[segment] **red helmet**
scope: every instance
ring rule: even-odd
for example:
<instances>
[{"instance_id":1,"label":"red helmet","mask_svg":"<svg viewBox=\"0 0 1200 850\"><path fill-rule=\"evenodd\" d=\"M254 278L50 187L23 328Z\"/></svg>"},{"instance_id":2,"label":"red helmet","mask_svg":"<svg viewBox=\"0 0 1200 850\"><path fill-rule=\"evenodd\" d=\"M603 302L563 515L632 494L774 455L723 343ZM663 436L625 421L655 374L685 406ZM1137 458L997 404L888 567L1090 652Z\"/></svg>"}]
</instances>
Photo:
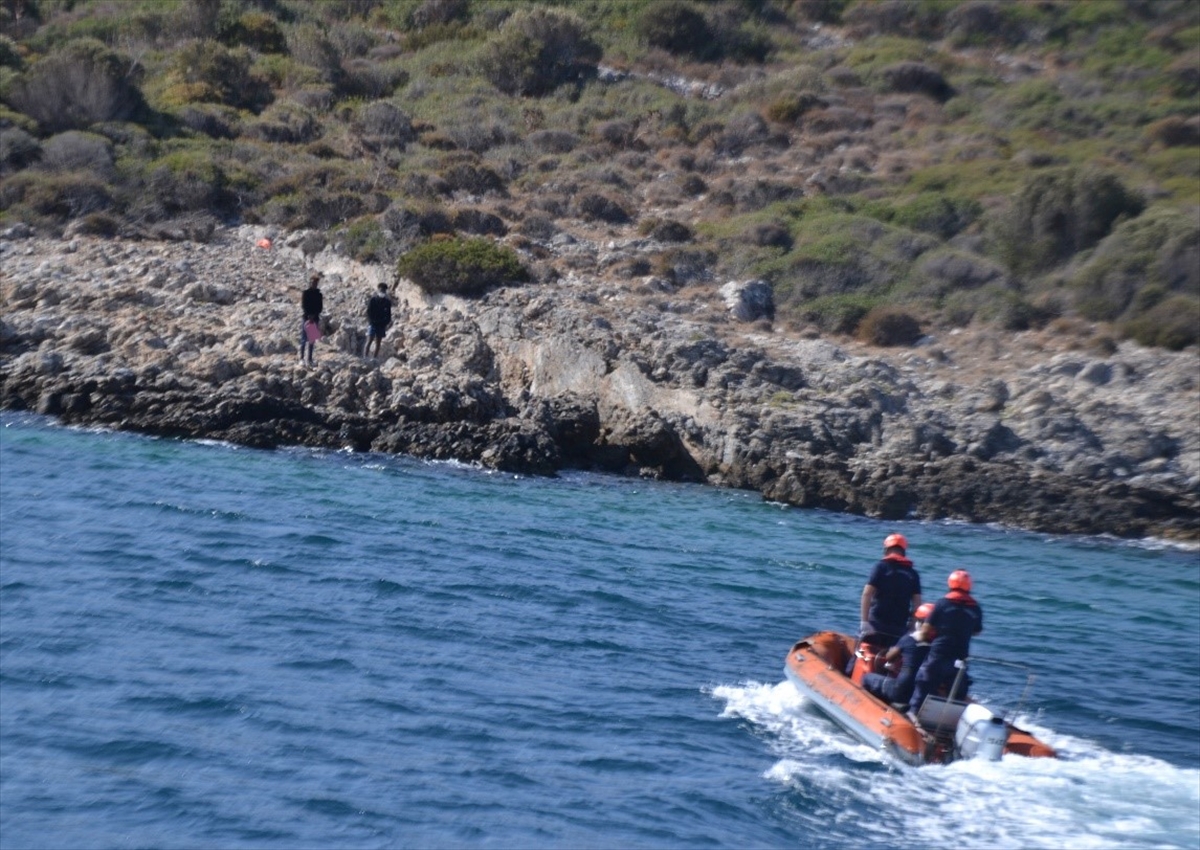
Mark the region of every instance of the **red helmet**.
<instances>
[{"instance_id":1,"label":"red helmet","mask_svg":"<svg viewBox=\"0 0 1200 850\"><path fill-rule=\"evenodd\" d=\"M906 552L908 547L907 540L902 534L894 533L887 536L883 543L884 550L894 547L898 547Z\"/></svg>"},{"instance_id":2,"label":"red helmet","mask_svg":"<svg viewBox=\"0 0 1200 850\"><path fill-rule=\"evenodd\" d=\"M914 618L917 620L927 620L932 613L934 608L934 603L930 602L925 602L917 608L914 614Z\"/></svg>"},{"instance_id":3,"label":"red helmet","mask_svg":"<svg viewBox=\"0 0 1200 850\"><path fill-rule=\"evenodd\" d=\"M970 574L965 570L959 569L952 572L948 578L948 585L950 589L968 592L972 589L972 580Z\"/></svg>"}]
</instances>

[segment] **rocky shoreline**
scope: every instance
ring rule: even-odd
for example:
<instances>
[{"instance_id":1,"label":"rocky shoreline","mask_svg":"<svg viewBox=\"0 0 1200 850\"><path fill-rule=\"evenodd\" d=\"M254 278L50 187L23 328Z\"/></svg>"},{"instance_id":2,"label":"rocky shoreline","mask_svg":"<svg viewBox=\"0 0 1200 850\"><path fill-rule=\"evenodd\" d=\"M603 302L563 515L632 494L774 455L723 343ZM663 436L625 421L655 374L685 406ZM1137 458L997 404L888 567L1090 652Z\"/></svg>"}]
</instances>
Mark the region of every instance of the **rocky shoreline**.
<instances>
[{"instance_id":1,"label":"rocky shoreline","mask_svg":"<svg viewBox=\"0 0 1200 850\"><path fill-rule=\"evenodd\" d=\"M742 288L726 288L733 310L711 282L676 288L658 278L609 279L603 272L652 247L641 243L578 239L545 247L569 271L558 279L495 291L476 301L426 295L381 267L353 263L303 234L281 235L268 250L255 246L266 230L246 227L217 232L209 242L140 242L86 238L43 239L14 228L0 242L3 308L0 318L0 407L52 415L66 421L182 438L211 437L260 448L294 444L460 460L518 473L549 475L568 466L749 489L782 503L890 518L949 518L1050 532L1162 538L1189 544L1200 542L1200 360L1195 349L1174 353L1100 339L1081 327L1009 335L975 328L930 339L912 349L880 349L777 328L737 300ZM299 295L312 269L321 270L330 329L312 369L298 362ZM393 285L397 319L379 361L362 359L365 300L380 281Z\"/></svg>"}]
</instances>

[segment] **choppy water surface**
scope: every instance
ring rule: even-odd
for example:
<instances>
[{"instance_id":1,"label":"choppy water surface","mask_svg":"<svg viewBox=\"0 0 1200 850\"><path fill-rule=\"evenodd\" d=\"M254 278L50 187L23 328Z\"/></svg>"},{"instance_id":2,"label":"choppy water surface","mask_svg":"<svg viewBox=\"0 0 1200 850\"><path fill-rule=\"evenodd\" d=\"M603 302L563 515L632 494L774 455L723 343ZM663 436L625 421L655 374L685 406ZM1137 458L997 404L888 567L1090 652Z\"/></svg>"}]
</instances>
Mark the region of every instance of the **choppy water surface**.
<instances>
[{"instance_id":1,"label":"choppy water surface","mask_svg":"<svg viewBox=\"0 0 1200 850\"><path fill-rule=\"evenodd\" d=\"M528 479L378 456L245 449L65 429L34 418L6 416L0 426L0 838L4 848L79 847L243 848L406 847L1191 847L1200 847L1200 570L1196 552L1108 541L1054 538L975 527L880 522L772 506L749 494L574 474L555 480ZM1030 663L1039 677L1022 711L1027 724L1061 751L1062 758L901 770L838 730L782 680L783 657L795 639L821 628L856 628L858 595L884 534L903 530L929 591L956 565L971 568L988 627L973 646L976 655ZM1008 667L976 671L981 696L1015 704L1024 679Z\"/></svg>"}]
</instances>

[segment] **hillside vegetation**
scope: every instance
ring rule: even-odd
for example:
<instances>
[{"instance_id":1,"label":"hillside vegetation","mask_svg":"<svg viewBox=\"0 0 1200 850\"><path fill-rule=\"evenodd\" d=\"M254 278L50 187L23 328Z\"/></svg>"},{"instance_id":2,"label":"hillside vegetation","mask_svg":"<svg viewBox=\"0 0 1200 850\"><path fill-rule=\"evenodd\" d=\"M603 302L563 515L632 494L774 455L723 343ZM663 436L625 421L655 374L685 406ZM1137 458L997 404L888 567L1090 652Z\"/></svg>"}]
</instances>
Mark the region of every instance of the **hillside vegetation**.
<instances>
[{"instance_id":1,"label":"hillside vegetation","mask_svg":"<svg viewBox=\"0 0 1200 850\"><path fill-rule=\"evenodd\" d=\"M781 326L861 335L875 344L908 344L929 327L985 322L1011 330L1088 320L1149 345L1178 349L1200 342L1200 5L1190 0L717 0L586 0L512 3L489 0L0 0L0 224L48 232L205 240L219 224L258 223L311 232L308 250L331 246L355 259L395 263L424 286L468 293L528 276L545 288L570 270L630 280L654 276L673 286L717 287L731 278L769 280ZM559 248L579 238L637 246L606 267L577 270Z\"/></svg>"}]
</instances>

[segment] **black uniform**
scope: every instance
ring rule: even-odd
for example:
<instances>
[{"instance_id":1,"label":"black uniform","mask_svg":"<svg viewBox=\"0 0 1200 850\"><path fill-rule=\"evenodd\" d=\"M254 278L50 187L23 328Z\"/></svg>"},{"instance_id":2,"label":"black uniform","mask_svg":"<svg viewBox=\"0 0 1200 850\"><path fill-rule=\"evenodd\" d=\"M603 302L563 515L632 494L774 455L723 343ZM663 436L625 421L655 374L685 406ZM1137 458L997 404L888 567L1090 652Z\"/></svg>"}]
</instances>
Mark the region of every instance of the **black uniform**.
<instances>
[{"instance_id":1,"label":"black uniform","mask_svg":"<svg viewBox=\"0 0 1200 850\"><path fill-rule=\"evenodd\" d=\"M906 634L895 644L901 655L901 667L897 676L893 677L884 676L876 673L866 673L863 677L862 684L867 691L889 703L900 703L907 704L913 692L918 671L929 653L931 644L919 641L911 634Z\"/></svg>"},{"instance_id":2,"label":"black uniform","mask_svg":"<svg viewBox=\"0 0 1200 850\"><path fill-rule=\"evenodd\" d=\"M981 633L983 626L982 609L969 594L959 591L952 591L936 603L927 621L936 631L928 656L918 672L915 686L910 702L910 711L916 712L927 695L936 694L943 685L950 686L958 673L954 661L968 658L971 636ZM955 699L965 699L966 687L953 695Z\"/></svg>"},{"instance_id":3,"label":"black uniform","mask_svg":"<svg viewBox=\"0 0 1200 850\"><path fill-rule=\"evenodd\" d=\"M876 589L868 613L868 623L871 629L870 640L873 644L886 647L894 645L907 630L912 598L921 592L920 578L911 561L901 555L891 554L881 559L873 568L867 583ZM869 635L862 635L865 640Z\"/></svg>"}]
</instances>

